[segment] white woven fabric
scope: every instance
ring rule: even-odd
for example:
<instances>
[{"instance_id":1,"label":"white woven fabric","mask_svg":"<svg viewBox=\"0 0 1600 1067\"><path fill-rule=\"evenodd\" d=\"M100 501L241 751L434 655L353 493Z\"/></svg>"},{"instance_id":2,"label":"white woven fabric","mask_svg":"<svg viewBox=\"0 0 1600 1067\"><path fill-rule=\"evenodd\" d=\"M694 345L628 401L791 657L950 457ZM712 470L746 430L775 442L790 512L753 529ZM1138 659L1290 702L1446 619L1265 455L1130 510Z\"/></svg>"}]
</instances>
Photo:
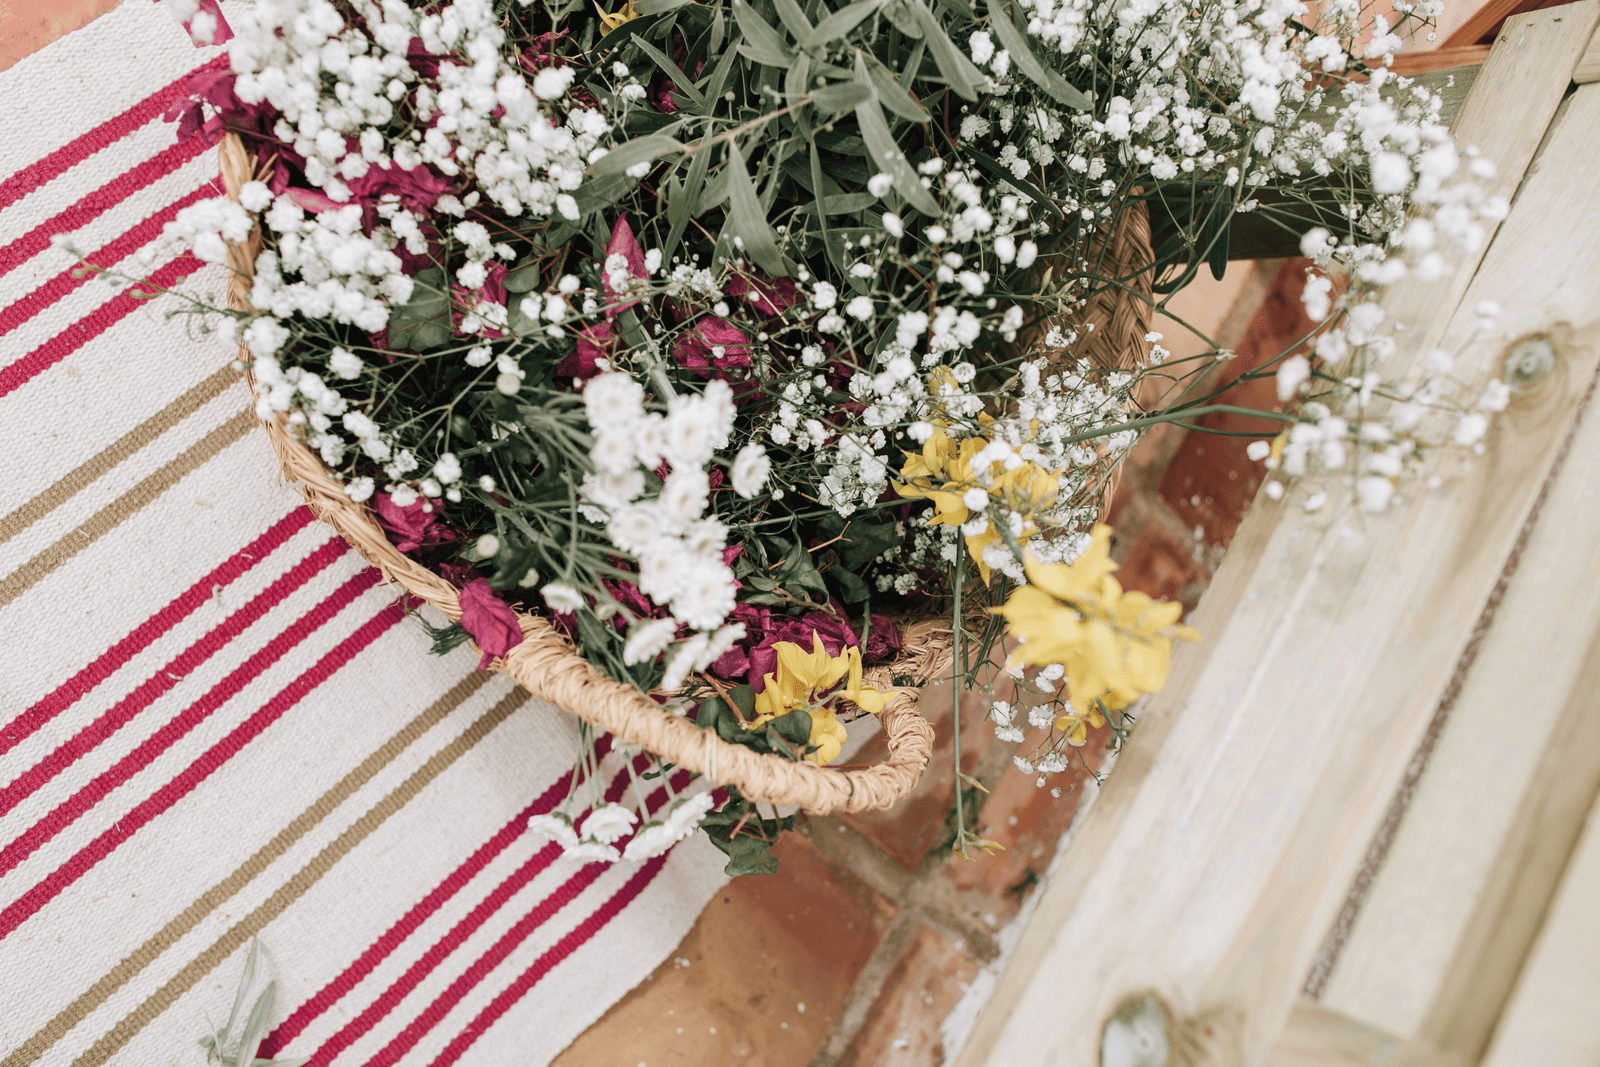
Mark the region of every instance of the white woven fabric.
<instances>
[{"instance_id":1,"label":"white woven fabric","mask_svg":"<svg viewBox=\"0 0 1600 1067\"><path fill-rule=\"evenodd\" d=\"M182 78L222 52L196 48L158 5L130 1L1 74L0 81L0 418L12 456L0 494L0 998L0 1066L201 1063L197 1040L226 1017L250 936L263 942L263 978L278 982L273 1035L262 1055L313 1055L317 1064L542 1065L666 957L722 880L720 856L699 836L650 864L577 865L522 829L527 816L562 801L577 739L576 719L476 670L468 650L436 658L389 588L278 484L270 448L247 414L246 387L224 369L232 353L196 334L175 297L136 301L100 281L73 279L71 259L47 245L49 233L68 229L95 262L127 268L183 202L214 193L215 151L180 144L160 113L182 95ZM221 294L221 274L212 268L191 275L184 288ZM167 253L154 262L156 278L193 271ZM601 765L619 789L629 778L614 754Z\"/></svg>"}]
</instances>

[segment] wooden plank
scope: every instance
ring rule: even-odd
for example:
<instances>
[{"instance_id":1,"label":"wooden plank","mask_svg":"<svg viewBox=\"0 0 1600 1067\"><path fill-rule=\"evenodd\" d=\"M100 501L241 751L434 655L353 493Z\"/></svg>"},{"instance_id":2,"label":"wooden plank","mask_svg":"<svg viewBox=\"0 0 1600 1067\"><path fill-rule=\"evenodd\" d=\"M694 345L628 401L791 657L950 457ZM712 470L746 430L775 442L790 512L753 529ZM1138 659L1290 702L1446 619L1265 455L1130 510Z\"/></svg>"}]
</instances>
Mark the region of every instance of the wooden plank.
<instances>
[{"instance_id":1,"label":"wooden plank","mask_svg":"<svg viewBox=\"0 0 1600 1067\"><path fill-rule=\"evenodd\" d=\"M1591 1067L1600 1061L1600 923L1600 807L1590 811L1582 837L1565 874L1549 916L1483 1063L1483 1067Z\"/></svg>"},{"instance_id":2,"label":"wooden plank","mask_svg":"<svg viewBox=\"0 0 1600 1067\"><path fill-rule=\"evenodd\" d=\"M1467 1061L1410 1043L1334 1012L1309 999L1302 999L1294 1008L1283 1033L1266 1062L1266 1067L1451 1067L1465 1067Z\"/></svg>"},{"instance_id":3,"label":"wooden plank","mask_svg":"<svg viewBox=\"0 0 1600 1067\"><path fill-rule=\"evenodd\" d=\"M1592 400L1536 527L1531 531L1518 565L1378 875L1350 932L1321 1000L1323 1005L1408 1039L1427 1042L1476 1063L1489 1039L1600 784L1600 555L1593 550L1600 537L1600 413ZM1557 346L1587 343L1557 330Z\"/></svg>"},{"instance_id":4,"label":"wooden plank","mask_svg":"<svg viewBox=\"0 0 1600 1067\"><path fill-rule=\"evenodd\" d=\"M1520 15L1502 24L1493 52L1471 86L1472 107L1465 107L1452 132L1461 149L1476 148L1497 167L1497 176L1484 184L1487 194L1512 197L1540 146L1552 116L1570 87L1570 74L1600 21L1600 4L1590 1ZM1445 285L1410 287L1386 300L1392 321L1426 332L1437 331L1458 306L1473 273L1459 270ZM1497 227L1486 224L1486 246L1494 241Z\"/></svg>"},{"instance_id":5,"label":"wooden plank","mask_svg":"<svg viewBox=\"0 0 1600 1067\"><path fill-rule=\"evenodd\" d=\"M1434 495L1417 491L1391 514L1365 520L1351 513L1343 481L1325 482L1329 506L1309 517L1297 504L1317 485L1302 485L1283 504L1254 507L1195 617L1205 643L1178 655L1167 690L1151 702L1116 772L1070 846L957 1063L963 1065L1094 1064L1104 1023L1128 999L1153 990L1173 1014L1170 1063L1260 1063L1285 1025L1312 955L1340 904L1393 789L1439 699L1550 468L1600 356L1589 329L1600 330L1600 231L1570 223L1600 209L1600 194L1590 177L1600 109L1575 103L1560 137L1553 140L1465 294L1466 306L1492 295L1508 308L1498 328L1519 335L1566 321L1584 342L1562 352L1561 382L1505 420L1482 457ZM1468 310L1433 328L1403 333L1397 368L1435 344L1457 352L1468 379L1486 375L1506 346L1504 337L1482 335ZM1541 115L1515 87L1523 64L1551 72L1544 52L1517 47L1517 61L1474 97L1464 124L1480 105L1534 129L1536 147L1556 101Z\"/></svg>"},{"instance_id":6,"label":"wooden plank","mask_svg":"<svg viewBox=\"0 0 1600 1067\"><path fill-rule=\"evenodd\" d=\"M1580 58L1574 70L1573 81L1578 84L1589 84L1600 80L1600 29L1597 29L1584 53Z\"/></svg>"}]
</instances>

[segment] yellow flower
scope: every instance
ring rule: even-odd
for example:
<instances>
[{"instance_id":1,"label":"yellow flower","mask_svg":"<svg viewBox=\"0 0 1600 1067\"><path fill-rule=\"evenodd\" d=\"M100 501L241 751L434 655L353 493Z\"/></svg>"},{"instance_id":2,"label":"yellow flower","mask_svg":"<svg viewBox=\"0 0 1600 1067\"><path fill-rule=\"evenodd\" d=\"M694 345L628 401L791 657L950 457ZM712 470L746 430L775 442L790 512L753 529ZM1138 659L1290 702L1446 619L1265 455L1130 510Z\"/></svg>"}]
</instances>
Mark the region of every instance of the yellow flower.
<instances>
[{"instance_id":1,"label":"yellow flower","mask_svg":"<svg viewBox=\"0 0 1600 1067\"><path fill-rule=\"evenodd\" d=\"M1038 532L1031 516L1054 503L1059 487L1059 474L1027 461L1011 471L995 470L997 463L981 474L972 467L972 459L990 443L983 437L971 437L955 442L942 427L948 424L935 418L936 429L924 444L921 454L909 453L900 473L903 481L892 483L896 493L905 498L927 498L936 508L930 524L960 527L976 517L965 501L965 494L976 487L1024 518L1024 527L1016 539L1023 544ZM1005 543L991 521L982 533L965 536L966 547L986 584L991 579L991 570L983 560L983 551L988 545Z\"/></svg>"},{"instance_id":2,"label":"yellow flower","mask_svg":"<svg viewBox=\"0 0 1600 1067\"><path fill-rule=\"evenodd\" d=\"M777 641L772 647L777 657L776 671L764 676L764 690L754 698L757 717L747 726L751 729L800 707L811 715L812 725L809 741L818 748L809 758L823 766L837 757L846 738L845 727L838 719L831 702L840 695L873 715L882 712L889 695L862 684L862 660L859 648L847 648L837 657L828 655L818 635L814 634L814 649L808 653L798 644Z\"/></svg>"},{"instance_id":3,"label":"yellow flower","mask_svg":"<svg viewBox=\"0 0 1600 1067\"><path fill-rule=\"evenodd\" d=\"M637 16L634 7L634 0L626 0L622 8L616 14L609 14L599 7L598 1L595 5L599 19L606 28L607 32L613 31Z\"/></svg>"},{"instance_id":4,"label":"yellow flower","mask_svg":"<svg viewBox=\"0 0 1600 1067\"><path fill-rule=\"evenodd\" d=\"M1182 611L1181 604L1158 602L1138 591L1124 592L1112 574L1117 566L1110 558L1110 528L1103 525L1094 528L1089 549L1073 564L1048 565L1030 557L1024 565L1030 584L1017 589L998 612L1006 618L1009 633L1022 641L1014 655L1017 662L1039 665L1058 663L1064 667L1069 699L1078 720L1089 715L1095 700L1116 711L1144 694L1156 692L1166 683L1173 639L1198 640L1200 636L1190 628L1176 625ZM1062 726L1071 735L1082 723Z\"/></svg>"}]
</instances>

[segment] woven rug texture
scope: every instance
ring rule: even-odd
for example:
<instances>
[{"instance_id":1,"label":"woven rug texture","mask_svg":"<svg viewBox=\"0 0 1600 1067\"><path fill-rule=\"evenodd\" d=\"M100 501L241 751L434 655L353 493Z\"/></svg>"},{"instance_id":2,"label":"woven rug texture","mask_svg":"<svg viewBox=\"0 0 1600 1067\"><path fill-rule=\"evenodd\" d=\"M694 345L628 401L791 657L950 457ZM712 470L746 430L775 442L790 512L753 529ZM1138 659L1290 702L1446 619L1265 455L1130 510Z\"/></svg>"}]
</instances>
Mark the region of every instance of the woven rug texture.
<instances>
[{"instance_id":1,"label":"woven rug texture","mask_svg":"<svg viewBox=\"0 0 1600 1067\"><path fill-rule=\"evenodd\" d=\"M131 1L0 74L0 422L10 462L0 496L0 1067L204 1064L198 1040L226 1019L251 938L262 942L261 981L276 981L275 1010L262 1056L313 1056L313 1064L540 1067L664 959L723 880L720 855L699 835L646 864L577 865L523 826L567 797L578 720L483 671L467 648L437 658L396 595L283 485L227 349L197 332L176 296L143 301L101 280L79 278L49 237L65 231L99 264L144 274L134 257L184 205L218 193L216 153L162 119L196 69L226 65L222 48L196 48L161 6ZM148 272L159 283L222 296L222 273L165 250ZM609 752L600 767L613 799L632 786L620 756Z\"/></svg>"}]
</instances>

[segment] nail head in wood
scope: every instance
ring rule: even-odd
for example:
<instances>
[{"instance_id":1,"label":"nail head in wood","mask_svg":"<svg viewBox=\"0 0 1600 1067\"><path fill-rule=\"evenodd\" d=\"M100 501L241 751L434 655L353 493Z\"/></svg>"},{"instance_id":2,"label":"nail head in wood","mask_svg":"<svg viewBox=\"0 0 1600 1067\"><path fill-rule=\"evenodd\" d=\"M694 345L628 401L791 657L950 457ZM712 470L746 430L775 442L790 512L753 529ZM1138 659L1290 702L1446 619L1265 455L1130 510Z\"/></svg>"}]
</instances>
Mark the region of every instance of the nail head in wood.
<instances>
[{"instance_id":1,"label":"nail head in wood","mask_svg":"<svg viewBox=\"0 0 1600 1067\"><path fill-rule=\"evenodd\" d=\"M1100 1059L1101 1067L1167 1067L1171 1051L1170 1014L1158 996L1149 993L1127 997L1103 1026Z\"/></svg>"}]
</instances>

